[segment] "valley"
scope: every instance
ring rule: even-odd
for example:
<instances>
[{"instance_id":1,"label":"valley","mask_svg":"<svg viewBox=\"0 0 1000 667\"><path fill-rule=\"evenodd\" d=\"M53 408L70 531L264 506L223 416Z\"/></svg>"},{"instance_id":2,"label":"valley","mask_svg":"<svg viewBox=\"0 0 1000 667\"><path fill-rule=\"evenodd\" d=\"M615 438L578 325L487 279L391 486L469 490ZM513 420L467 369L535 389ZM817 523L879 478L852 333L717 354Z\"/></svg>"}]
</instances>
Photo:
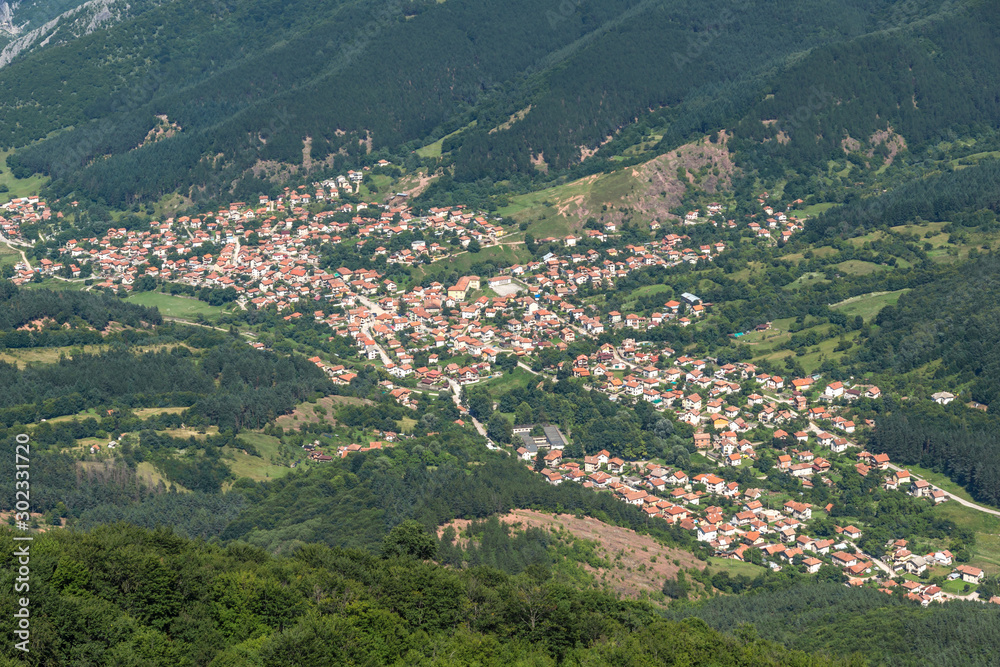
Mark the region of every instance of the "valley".
<instances>
[{"instance_id":1,"label":"valley","mask_svg":"<svg viewBox=\"0 0 1000 667\"><path fill-rule=\"evenodd\" d=\"M247 665L992 665L1000 659L1000 258L1000 6L996 0L892 0L785 3L669 0L448 0L368 1L0 0L0 435L12 453L0 496L8 599L31 616L0 621L15 643L0 651L0 665ZM15 592L22 545L30 544L30 591Z\"/></svg>"}]
</instances>

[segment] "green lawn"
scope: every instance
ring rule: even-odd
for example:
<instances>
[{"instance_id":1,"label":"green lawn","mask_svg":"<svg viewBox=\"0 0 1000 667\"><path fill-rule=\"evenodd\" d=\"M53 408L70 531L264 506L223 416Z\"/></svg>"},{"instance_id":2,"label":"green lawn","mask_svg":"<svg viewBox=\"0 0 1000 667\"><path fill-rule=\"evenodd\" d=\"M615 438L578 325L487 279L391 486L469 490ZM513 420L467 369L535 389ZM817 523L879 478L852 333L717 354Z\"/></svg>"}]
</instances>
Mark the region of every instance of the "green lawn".
<instances>
[{"instance_id":1,"label":"green lawn","mask_svg":"<svg viewBox=\"0 0 1000 667\"><path fill-rule=\"evenodd\" d=\"M934 472L928 469L918 466L905 466L910 472L923 478L934 485L965 500L979 504L994 509L1000 509L978 501L974 500L971 496L964 488L952 481L946 475Z\"/></svg>"},{"instance_id":2,"label":"green lawn","mask_svg":"<svg viewBox=\"0 0 1000 667\"><path fill-rule=\"evenodd\" d=\"M945 592L956 595L966 595L977 589L975 585L968 584L960 579L953 580L946 581L941 587ZM966 590L967 585L969 589Z\"/></svg>"},{"instance_id":3,"label":"green lawn","mask_svg":"<svg viewBox=\"0 0 1000 667\"><path fill-rule=\"evenodd\" d=\"M12 267L21 261L21 256L18 251L6 244L0 244L0 266L12 266Z\"/></svg>"},{"instance_id":4,"label":"green lawn","mask_svg":"<svg viewBox=\"0 0 1000 667\"><path fill-rule=\"evenodd\" d=\"M420 148L415 151L419 156L425 158L429 157L438 158L442 157L442 148L444 140L465 130L475 127L478 122L474 120L470 124L451 133L432 143Z\"/></svg>"},{"instance_id":5,"label":"green lawn","mask_svg":"<svg viewBox=\"0 0 1000 667\"><path fill-rule=\"evenodd\" d=\"M148 485L155 487L159 482L163 482L164 486L169 489L172 483L179 492L186 492L190 491L178 483L172 482L159 472L151 462L144 461L137 464L136 472L138 477L146 481Z\"/></svg>"},{"instance_id":6,"label":"green lawn","mask_svg":"<svg viewBox=\"0 0 1000 667\"><path fill-rule=\"evenodd\" d=\"M952 168L959 169L963 168L967 166L973 166L969 163L977 163L983 159L989 159L1000 158L1000 151L986 151L951 160L949 164Z\"/></svg>"},{"instance_id":7,"label":"green lawn","mask_svg":"<svg viewBox=\"0 0 1000 667\"><path fill-rule=\"evenodd\" d=\"M724 571L728 572L730 576L743 575L753 578L764 573L765 569L764 567L750 563L729 559L714 557L708 557L709 566L713 572L720 571Z\"/></svg>"},{"instance_id":8,"label":"green lawn","mask_svg":"<svg viewBox=\"0 0 1000 667\"><path fill-rule=\"evenodd\" d=\"M517 387L525 387L531 383L532 379L539 380L540 378L532 373L522 368L516 368L514 372L509 374L505 374L498 378L493 378L482 385L485 386L493 397L497 397Z\"/></svg>"},{"instance_id":9,"label":"green lawn","mask_svg":"<svg viewBox=\"0 0 1000 667\"><path fill-rule=\"evenodd\" d=\"M483 248L479 253L463 252L434 263L420 266L414 273L421 278L429 276L438 276L456 271L461 275L470 270L472 265L482 262L492 262L500 266L508 266L527 262L530 258L530 254L523 245L505 245L504 244Z\"/></svg>"},{"instance_id":10,"label":"green lawn","mask_svg":"<svg viewBox=\"0 0 1000 667\"><path fill-rule=\"evenodd\" d=\"M244 454L239 450L232 448L226 448L225 452L228 458L227 464L237 478L246 477L259 481L279 478L288 474L292 469L285 465L277 465L276 460L280 450L280 442L277 438L261 433L241 433L240 438L256 447L261 456L257 457Z\"/></svg>"},{"instance_id":11,"label":"green lawn","mask_svg":"<svg viewBox=\"0 0 1000 667\"><path fill-rule=\"evenodd\" d=\"M794 281L784 286L784 289L788 290L792 290L804 287L827 283L830 282L823 273L815 272L808 272L805 273Z\"/></svg>"},{"instance_id":12,"label":"green lawn","mask_svg":"<svg viewBox=\"0 0 1000 667\"><path fill-rule=\"evenodd\" d=\"M847 275L868 275L874 272L885 270L886 267L872 262L857 260L849 260L835 265L834 268Z\"/></svg>"},{"instance_id":13,"label":"green lawn","mask_svg":"<svg viewBox=\"0 0 1000 667\"><path fill-rule=\"evenodd\" d=\"M990 575L1000 574L1000 517L963 506L952 500L932 508L932 512L939 517L951 520L957 527L974 531L976 535L976 540L972 550L972 557L970 564L985 571Z\"/></svg>"},{"instance_id":14,"label":"green lawn","mask_svg":"<svg viewBox=\"0 0 1000 667\"><path fill-rule=\"evenodd\" d=\"M26 282L23 287L31 289L47 289L56 291L61 290L83 290L86 286L84 282L75 282L60 280L53 278L47 278L39 282Z\"/></svg>"},{"instance_id":15,"label":"green lawn","mask_svg":"<svg viewBox=\"0 0 1000 667\"><path fill-rule=\"evenodd\" d=\"M790 211L790 214L800 218L816 216L838 205L837 203L831 202L824 202L810 205L803 208Z\"/></svg>"},{"instance_id":16,"label":"green lawn","mask_svg":"<svg viewBox=\"0 0 1000 667\"><path fill-rule=\"evenodd\" d=\"M158 308L164 316L188 319L201 315L207 319L213 319L223 312L225 308L213 306L194 298L177 296L155 292L142 292L128 296L126 301L140 305Z\"/></svg>"},{"instance_id":17,"label":"green lawn","mask_svg":"<svg viewBox=\"0 0 1000 667\"><path fill-rule=\"evenodd\" d=\"M853 297L833 305L831 307L838 310L849 317L855 317L860 314L865 322L870 322L886 305L895 305L902 294L909 290L903 289L890 292L876 292Z\"/></svg>"},{"instance_id":18,"label":"green lawn","mask_svg":"<svg viewBox=\"0 0 1000 667\"><path fill-rule=\"evenodd\" d=\"M25 179L16 179L6 165L6 160L12 151L0 151L0 184L8 188L8 192L0 192L0 204L8 202L12 199L38 193L41 188L45 186L49 179L37 174Z\"/></svg>"},{"instance_id":19,"label":"green lawn","mask_svg":"<svg viewBox=\"0 0 1000 667\"><path fill-rule=\"evenodd\" d=\"M985 534L997 534L1000 530L1000 517L965 506L953 501L948 501L933 508L933 514L952 520L957 526ZM1000 558L1000 552L996 555Z\"/></svg>"}]
</instances>

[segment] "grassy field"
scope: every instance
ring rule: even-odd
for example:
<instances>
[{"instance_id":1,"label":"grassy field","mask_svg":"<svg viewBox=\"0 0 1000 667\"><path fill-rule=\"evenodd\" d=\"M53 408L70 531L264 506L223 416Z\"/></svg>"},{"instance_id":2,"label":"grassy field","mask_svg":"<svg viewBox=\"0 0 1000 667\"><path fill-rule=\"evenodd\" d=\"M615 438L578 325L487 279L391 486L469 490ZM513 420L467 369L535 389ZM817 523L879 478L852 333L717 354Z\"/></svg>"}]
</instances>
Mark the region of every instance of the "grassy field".
<instances>
[{"instance_id":1,"label":"grassy field","mask_svg":"<svg viewBox=\"0 0 1000 667\"><path fill-rule=\"evenodd\" d=\"M579 229L581 222L571 211L581 206L591 209L600 207L599 203L618 200L631 189L635 181L625 174L626 170L601 177L594 175L561 185L513 197L509 205L498 210L501 215L530 223L529 230L537 239L552 236L562 236Z\"/></svg>"},{"instance_id":2,"label":"grassy field","mask_svg":"<svg viewBox=\"0 0 1000 667\"><path fill-rule=\"evenodd\" d=\"M865 322L870 322L886 305L894 305L899 301L899 297L909 289L904 289L891 292L876 292L853 297L833 305L830 307L838 310L848 317L854 317L861 315Z\"/></svg>"},{"instance_id":3,"label":"grassy field","mask_svg":"<svg viewBox=\"0 0 1000 667\"><path fill-rule=\"evenodd\" d=\"M86 346L64 347L7 349L0 353L0 361L17 364L19 368L23 368L29 363L53 363L58 362L61 356L72 357L77 350L89 354L95 354L109 348L104 345L84 345ZM143 346L137 346L131 349L137 353L160 350L167 350L175 348L178 344L166 344ZM168 411L173 408L161 409L157 408L151 410ZM135 412L140 413L143 409L139 409Z\"/></svg>"},{"instance_id":4,"label":"grassy field","mask_svg":"<svg viewBox=\"0 0 1000 667\"><path fill-rule=\"evenodd\" d=\"M881 271L886 269L886 267L872 262L857 260L849 260L833 266L841 272L848 275L868 275L877 271Z\"/></svg>"},{"instance_id":5,"label":"grassy field","mask_svg":"<svg viewBox=\"0 0 1000 667\"><path fill-rule=\"evenodd\" d=\"M390 190L393 183L392 177L384 174L375 174L371 176L371 184L362 184L360 188L359 193L364 196L375 197L381 197L387 194Z\"/></svg>"},{"instance_id":6,"label":"grassy field","mask_svg":"<svg viewBox=\"0 0 1000 667\"><path fill-rule=\"evenodd\" d=\"M138 463L136 471L139 478L145 480L149 486L156 486L160 481L169 489L171 482L157 470L151 462L147 461ZM189 490L175 482L174 485L179 492L186 492Z\"/></svg>"},{"instance_id":7,"label":"grassy field","mask_svg":"<svg viewBox=\"0 0 1000 667\"><path fill-rule=\"evenodd\" d=\"M48 178L40 175L34 175L26 179L16 179L6 165L6 160L12 151L0 151L0 184L8 188L7 192L0 193L0 204L8 202L12 199L38 193L41 188L48 182Z\"/></svg>"},{"instance_id":8,"label":"grassy field","mask_svg":"<svg viewBox=\"0 0 1000 667\"><path fill-rule=\"evenodd\" d=\"M503 265L526 263L531 257L524 245L510 245L502 244L483 248L479 253L464 252L434 263L418 267L414 274L417 281L429 276L438 276L456 271L460 274L467 272L473 264L481 262L493 262Z\"/></svg>"},{"instance_id":9,"label":"grassy field","mask_svg":"<svg viewBox=\"0 0 1000 667\"><path fill-rule=\"evenodd\" d=\"M52 278L47 278L39 282L28 282L23 285L24 288L33 289L47 289L56 291L61 290L83 290L86 286L84 282L76 281L69 281Z\"/></svg>"},{"instance_id":10,"label":"grassy field","mask_svg":"<svg viewBox=\"0 0 1000 667\"><path fill-rule=\"evenodd\" d=\"M529 385L533 379L538 380L538 376L522 368L516 368L514 372L510 374L505 374L498 378L493 378L482 385L485 386L491 395L495 398L517 387L525 387Z\"/></svg>"},{"instance_id":11,"label":"grassy field","mask_svg":"<svg viewBox=\"0 0 1000 667\"><path fill-rule=\"evenodd\" d=\"M210 435L216 435L220 432L216 426L206 426L208 427L190 428L192 427L166 429L157 432L171 437L181 439L187 439L193 437L197 440L202 440L206 438Z\"/></svg>"},{"instance_id":12,"label":"grassy field","mask_svg":"<svg viewBox=\"0 0 1000 667\"><path fill-rule=\"evenodd\" d=\"M72 356L72 351L81 349L86 353L92 354L101 351L105 347L98 345L88 345L80 347L26 348L18 349L7 349L0 353L0 361L17 364L19 368L23 368L29 363L54 363L59 361L61 355Z\"/></svg>"},{"instance_id":13,"label":"grassy field","mask_svg":"<svg viewBox=\"0 0 1000 667\"><path fill-rule=\"evenodd\" d=\"M764 573L765 568L761 566L746 562L723 558L715 557L708 557L709 566L713 572L718 571L724 571L728 572L730 576L743 575L753 578Z\"/></svg>"},{"instance_id":14,"label":"grassy field","mask_svg":"<svg viewBox=\"0 0 1000 667\"><path fill-rule=\"evenodd\" d=\"M21 255L17 250L6 244L0 244L0 266L10 266L12 267L21 261Z\"/></svg>"},{"instance_id":15,"label":"grassy field","mask_svg":"<svg viewBox=\"0 0 1000 667\"><path fill-rule=\"evenodd\" d=\"M142 420L152 416L162 414L179 414L190 408L187 407L164 407L162 408L138 408L133 410L134 415ZM92 418L96 419L100 417L96 409L92 408L73 415L66 415L52 418L47 420L50 423L57 423Z\"/></svg>"},{"instance_id":16,"label":"grassy field","mask_svg":"<svg viewBox=\"0 0 1000 667\"><path fill-rule=\"evenodd\" d=\"M886 237L886 233L880 230L876 230L867 234L847 239L848 243L856 247L860 247L869 242L879 240Z\"/></svg>"},{"instance_id":17,"label":"grassy field","mask_svg":"<svg viewBox=\"0 0 1000 667\"><path fill-rule=\"evenodd\" d=\"M830 246L820 246L822 247L812 248L808 251L792 253L787 254L780 257L781 260L792 262L796 264L805 259L805 253L811 253L810 257L823 258L838 254L838 250Z\"/></svg>"},{"instance_id":18,"label":"grassy field","mask_svg":"<svg viewBox=\"0 0 1000 667\"><path fill-rule=\"evenodd\" d=\"M910 472L923 478L934 485L962 499L995 509L1000 509L996 507L974 500L971 496L964 488L952 481L946 475L934 472L928 469L918 466L906 466Z\"/></svg>"},{"instance_id":19,"label":"grassy field","mask_svg":"<svg viewBox=\"0 0 1000 667\"><path fill-rule=\"evenodd\" d=\"M128 296L126 301L145 306L158 308L164 316L178 318L191 319L200 315L207 319L213 319L226 310L222 307L212 306L195 298L177 296L155 292L142 292Z\"/></svg>"},{"instance_id":20,"label":"grassy field","mask_svg":"<svg viewBox=\"0 0 1000 667\"><path fill-rule=\"evenodd\" d=\"M972 550L972 558L970 564L986 571L988 575L1000 574L1000 517L984 513L952 501L949 501L933 508L932 512L938 516L953 521L958 527L974 531L976 535L976 543Z\"/></svg>"},{"instance_id":21,"label":"grassy field","mask_svg":"<svg viewBox=\"0 0 1000 667\"><path fill-rule=\"evenodd\" d=\"M470 124L451 133L432 143L420 148L415 151L420 157L429 158L440 158L442 155L442 148L444 140L457 134L467 129L474 128L478 121L473 120Z\"/></svg>"},{"instance_id":22,"label":"grassy field","mask_svg":"<svg viewBox=\"0 0 1000 667\"><path fill-rule=\"evenodd\" d=\"M366 400L352 397L340 396L329 396L319 399L316 403L306 402L299 404L291 414L279 416L274 424L285 429L296 429L305 424L311 424L325 422L332 425L337 423L333 415L339 406L345 404L355 404L370 403Z\"/></svg>"},{"instance_id":23,"label":"grassy field","mask_svg":"<svg viewBox=\"0 0 1000 667\"><path fill-rule=\"evenodd\" d=\"M973 166L969 163L977 163L983 159L991 159L1000 158L1000 151L987 151L966 156L966 157L954 159L949 162L949 166L955 169L960 169L969 166Z\"/></svg>"},{"instance_id":24,"label":"grassy field","mask_svg":"<svg viewBox=\"0 0 1000 667\"><path fill-rule=\"evenodd\" d=\"M233 448L224 449L228 459L227 464L237 478L247 477L259 481L279 478L288 474L292 469L276 462L280 451L280 442L277 438L261 433L242 433L239 437L255 447L261 455L260 457L252 456L245 454L241 451Z\"/></svg>"},{"instance_id":25,"label":"grassy field","mask_svg":"<svg viewBox=\"0 0 1000 667\"><path fill-rule=\"evenodd\" d=\"M790 290L822 284L830 282L823 273L815 272L807 272L789 284L785 285L783 289Z\"/></svg>"},{"instance_id":26,"label":"grassy field","mask_svg":"<svg viewBox=\"0 0 1000 667\"><path fill-rule=\"evenodd\" d=\"M838 205L837 203L831 202L824 202L810 205L803 208L790 211L791 215L802 218L814 217Z\"/></svg>"},{"instance_id":27,"label":"grassy field","mask_svg":"<svg viewBox=\"0 0 1000 667\"><path fill-rule=\"evenodd\" d=\"M791 349L777 349L792 337L789 327L794 323L794 319L786 318L772 322L772 329L762 332L752 332L738 339L740 343L748 345L753 353L753 360L758 361L765 360L775 362L796 354ZM806 328L796 334L815 332L821 339L817 344L808 347L805 355L796 358L806 372L816 371L826 359L837 360L847 351L836 352L835 349L841 341L839 336L830 337L830 325L826 324L815 325L815 320L806 320ZM860 332L850 332L843 337L847 340L854 340Z\"/></svg>"}]
</instances>

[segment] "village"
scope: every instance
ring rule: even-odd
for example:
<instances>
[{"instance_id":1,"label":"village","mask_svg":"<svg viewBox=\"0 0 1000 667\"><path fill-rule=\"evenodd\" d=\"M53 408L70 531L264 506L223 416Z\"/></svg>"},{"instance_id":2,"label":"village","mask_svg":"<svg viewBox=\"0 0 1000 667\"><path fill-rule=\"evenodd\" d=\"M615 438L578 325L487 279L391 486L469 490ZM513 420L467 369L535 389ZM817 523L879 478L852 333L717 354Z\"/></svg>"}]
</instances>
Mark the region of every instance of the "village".
<instances>
[{"instance_id":1,"label":"village","mask_svg":"<svg viewBox=\"0 0 1000 667\"><path fill-rule=\"evenodd\" d=\"M451 286L434 281L402 287L377 268L323 268L324 248L347 245L372 265L413 267L445 260L462 253L503 244L513 230L487 214L460 206L417 212L405 203L339 203L344 196L357 194L363 173L353 172L272 198L262 195L254 206L238 201L221 210L149 223L149 229L110 228L104 236L67 240L59 249L60 259L18 264L12 281L23 285L39 275L92 281L92 285L128 292L141 277L200 288L233 289L240 308L274 309L289 321L310 316L303 303L326 305L311 312L312 319L329 327L330 336L352 340L361 362L377 366L393 377L381 383L396 402L415 410L425 392L449 392L458 403L463 387L502 376L500 358L512 359L514 367L544 377L565 374L618 402L643 402L693 428L692 454L718 470L694 475L653 461L626 461L603 450L574 461L563 457L566 439L555 425L514 425L515 445L509 449L553 484L573 482L615 494L619 499L691 532L718 557L756 562L776 570L793 565L815 574L826 564L840 569L850 586L875 586L888 593L901 584L907 596L924 604L961 596L918 580L932 568L954 567L947 577L974 585L983 580L983 571L957 562L948 550L911 554L905 540L882 545L886 554L878 559L858 546L865 532L852 525L837 525L834 535L810 535L811 519L830 512L833 506L813 507L769 486L770 478L787 475L805 490L821 484L833 488L846 466L861 476L877 475L883 488L937 504L951 500L950 494L892 464L887 456L867 453L852 437L874 424L854 421L851 403L880 397L879 387L826 381L818 375L787 380L745 363L717 365L713 359L695 359L644 338L644 332L668 323L689 327L713 308L693 293L684 293L648 316L612 311L603 314L576 297L583 289L613 289L617 280L650 267L711 262L727 249L723 242L689 247L688 236L665 232L646 245L618 244L616 225L537 242L564 249L524 263L501 267L494 276L463 275ZM8 243L26 245L20 226L60 220L36 196L5 203L0 227ZM537 354L611 331L628 332L621 345L604 344L593 354L539 369ZM749 222L753 237L772 243L802 229L800 221L768 206L766 192L758 201L767 222ZM358 364L317 355L311 358L336 384L350 385ZM686 215L680 224L736 225L714 204ZM368 445L341 446L336 456L392 446L394 433ZM758 477L762 448L785 442L767 472ZM321 462L334 457L311 446L308 458ZM749 483L735 481L738 470L755 468ZM934 400L947 401L955 397L940 391ZM471 423L485 436L483 426L470 416Z\"/></svg>"},{"instance_id":2,"label":"village","mask_svg":"<svg viewBox=\"0 0 1000 667\"><path fill-rule=\"evenodd\" d=\"M787 483L771 484L777 479L792 480L804 490L819 484L832 488L849 472L876 480L883 491L904 494L934 505L954 500L953 496L892 463L887 455L867 452L850 437L873 423L855 424L849 417L852 402L880 394L876 386L845 387L841 382L822 383L812 378L798 378L786 384L782 378L759 373L751 364L725 365L706 378L698 374L706 361L680 358L667 376L697 382L714 398L706 402L702 394L673 391L659 395L679 420L694 424L693 445L699 460L718 467L718 471L689 475L684 470L651 461L626 461L603 450L573 461L563 456L567 440L553 426L531 435L531 425L515 426L518 457L530 464L538 457L544 466L532 466L552 484L579 483L588 488L608 490L623 501L694 534L716 557L753 562L778 571L790 566L815 574L825 565L836 567L846 578L846 586L873 586L888 594L901 585L908 597L924 604L970 595L953 594L920 579L933 569L950 568L946 578L972 585L980 583L985 575L981 569L957 562L948 548L920 554L909 551L907 540L892 540L880 545L880 558L865 552L861 545L865 532L851 524L833 525L833 534L816 535L809 530L813 519L833 515L834 502L818 508L796 500ZM624 383L648 385L663 382L654 366L647 366ZM763 450L777 453L767 473L761 476L758 461ZM768 442L753 442L742 436L751 432L760 436L763 428L769 430ZM655 389L648 389L632 400L650 400ZM807 426L790 434L782 427L794 423ZM750 384L753 393L740 392L740 384ZM578 359L576 369L584 368L589 360ZM750 477L734 473L753 468ZM950 394L943 392L938 401L949 401Z\"/></svg>"}]
</instances>

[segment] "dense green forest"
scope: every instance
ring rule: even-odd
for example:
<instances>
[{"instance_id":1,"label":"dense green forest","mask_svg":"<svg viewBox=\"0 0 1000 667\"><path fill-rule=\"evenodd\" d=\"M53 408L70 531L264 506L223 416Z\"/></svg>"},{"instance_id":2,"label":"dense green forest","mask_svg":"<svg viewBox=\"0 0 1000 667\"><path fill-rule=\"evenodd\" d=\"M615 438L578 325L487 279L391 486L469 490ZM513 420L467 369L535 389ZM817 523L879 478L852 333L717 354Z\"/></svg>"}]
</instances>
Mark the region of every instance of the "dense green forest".
<instances>
[{"instance_id":1,"label":"dense green forest","mask_svg":"<svg viewBox=\"0 0 1000 667\"><path fill-rule=\"evenodd\" d=\"M997 327L1000 315L1000 258L994 252L946 270L938 279L905 293L896 305L883 309L875 320L879 327L871 333L857 354L857 360L863 370L900 374L923 368L936 379L956 377L958 383L969 385L972 399L1000 409L1000 332Z\"/></svg>"},{"instance_id":2,"label":"dense green forest","mask_svg":"<svg viewBox=\"0 0 1000 667\"><path fill-rule=\"evenodd\" d=\"M751 595L718 597L701 603L673 605L666 616L673 619L699 617L714 628L726 631L746 622L753 626L748 634L779 642L791 648L840 655L860 654L871 664L910 666L933 664L979 666L995 665L1000 658L1000 609L992 605L958 601L923 608L896 595L889 596L871 589L850 589L840 585L819 583L774 591L758 590Z\"/></svg>"},{"instance_id":3,"label":"dense green forest","mask_svg":"<svg viewBox=\"0 0 1000 667\"><path fill-rule=\"evenodd\" d=\"M916 178L883 194L867 198L854 198L810 222L806 237L813 242L862 234L874 228L885 228L920 220L954 222L959 227L995 226L997 216L1000 212L1000 195L995 186L1000 179L1000 160L987 159L970 166L964 166L949 173L933 173L923 178Z\"/></svg>"},{"instance_id":4,"label":"dense green forest","mask_svg":"<svg viewBox=\"0 0 1000 667\"><path fill-rule=\"evenodd\" d=\"M497 412L514 413L515 423L522 424L554 422L565 428L572 441L567 450L567 456L581 457L606 449L614 456L639 459L649 456L670 456L673 451L688 441L692 432L687 424L668 419L643 401L632 407L626 407L610 400L603 394L586 390L582 383L569 381L563 377L559 382L515 388L497 397ZM493 398L485 388L470 387L466 389L464 399L472 415L484 422L493 423ZM553 349L539 355L538 368L548 366L581 353L592 353L596 348L592 341L584 341L563 352ZM510 432L499 436L499 442L511 442ZM567 370L560 375L569 375Z\"/></svg>"},{"instance_id":5,"label":"dense green forest","mask_svg":"<svg viewBox=\"0 0 1000 667\"><path fill-rule=\"evenodd\" d=\"M5 281L0 282L0 343L9 348L61 346L105 343L109 349L88 354L80 347L54 364L31 364L21 370L14 363L0 362L0 379L5 389L0 398L0 425L28 424L101 406L140 407L191 406L187 422L217 425L222 431L261 427L315 392L330 390L332 385L322 372L304 357L257 350L227 334L194 327L165 325L158 310L134 305L100 292L27 290ZM132 328L106 337L100 333L113 321ZM35 323L42 326L26 330L23 325Z\"/></svg>"},{"instance_id":6,"label":"dense green forest","mask_svg":"<svg viewBox=\"0 0 1000 667\"><path fill-rule=\"evenodd\" d=\"M956 403L944 407L928 402L913 405L892 405L893 409L878 418L870 440L870 447L876 451L888 453L892 459L902 465L917 464L943 472L962 485L978 500L1000 506L1000 423L995 415L971 411Z\"/></svg>"},{"instance_id":7,"label":"dense green forest","mask_svg":"<svg viewBox=\"0 0 1000 667\"><path fill-rule=\"evenodd\" d=\"M575 665L616 664L636 666L671 664L824 665L836 662L748 636L737 638L718 633L700 620L668 621L644 604L620 601L599 592L581 592L548 580L522 575L513 577L485 567L456 571L426 561L435 538L409 523L388 534L380 549L382 555L310 545L278 559L244 543L221 547L184 539L164 530L150 531L119 524L83 533L59 531L37 537L31 548L31 585L32 641L30 654L20 656L8 641L1 659L5 666L72 664L242 667L356 665ZM14 608L15 542L4 531L4 604ZM11 637L15 621L7 614L3 631Z\"/></svg>"},{"instance_id":8,"label":"dense green forest","mask_svg":"<svg viewBox=\"0 0 1000 667\"><path fill-rule=\"evenodd\" d=\"M0 379L6 388L0 401L0 423L9 426L57 416L75 414L88 408L119 402L130 407L192 406L190 422L212 424L224 429L260 428L280 414L287 412L315 391L327 388L330 383L317 368L300 357L287 357L255 350L242 343L225 343L206 350L196 358L187 347L175 347L168 351L134 352L125 347L92 354L80 353L50 365L35 364L21 370L14 364L0 362Z\"/></svg>"},{"instance_id":9,"label":"dense green forest","mask_svg":"<svg viewBox=\"0 0 1000 667\"><path fill-rule=\"evenodd\" d=\"M572 168L592 171L613 167L612 152L656 134L659 152L744 118L738 132L752 168L801 162L838 149L845 124L859 122L874 132L890 124L911 142L923 142L948 127L996 126L996 101L985 97L954 107L954 87L992 90L995 2L970 10L937 2L808 2L794 5L759 0L746 5L729 1L665 3L635 0L560 2L414 2L403 3L232 2L197 5L178 1L147 4L119 24L66 43L55 43L5 67L0 78L0 146L21 148L7 160L17 176L40 172L53 176L53 193L83 196L121 207L177 190L207 198L231 188L236 198L273 190L276 184L247 172L258 160L300 165L304 139L309 138L310 158L318 168L343 168L391 155L412 167L421 162L410 150L463 126L444 146L458 184L510 178L515 187L527 180L554 178ZM811 111L809 122L823 125L823 145L811 146L812 127L786 125L793 139L775 160L775 140L758 156L759 141L779 128L760 125L765 118L790 118L808 101L802 77L816 71L809 84L850 103ZM912 61L919 84L898 90L875 85ZM142 145L161 114L181 128L175 136ZM580 165L581 147L592 147L621 135L585 165ZM912 92L917 103L912 112L890 108ZM941 57L927 56L922 43L947 44ZM869 79L857 80L858 67L873 64ZM545 175L532 161L543 155ZM920 23L944 9L943 18ZM809 58L787 66L812 48Z\"/></svg>"},{"instance_id":10,"label":"dense green forest","mask_svg":"<svg viewBox=\"0 0 1000 667\"><path fill-rule=\"evenodd\" d=\"M848 357L854 373L873 373L903 388L934 386L967 390L969 398L989 406L989 414L967 408L958 400L945 407L926 401L899 401L889 396L881 402L877 425L869 440L869 447L887 453L902 465L918 464L944 472L967 489L977 500L1000 505L1000 425L996 422L1000 400L1000 340L996 325L1000 318L997 277L1000 273L1000 258L993 252L941 269L933 279L903 294L895 306L884 307L874 320L877 326L865 330L856 351ZM989 217L957 213L954 228L961 229L959 222L966 221L974 226Z\"/></svg>"},{"instance_id":11,"label":"dense green forest","mask_svg":"<svg viewBox=\"0 0 1000 667\"><path fill-rule=\"evenodd\" d=\"M390 529L407 519L415 520L429 529L456 518L483 518L515 508L535 508L550 511L580 512L608 522L651 533L674 544L691 544L691 535L659 519L649 520L642 512L605 494L596 494L577 485L552 486L518 462L501 455L484 456L478 446L473 449L464 430L427 438L412 445L394 447L377 454L355 455L269 482L238 480L232 488L247 498L247 509L223 531L223 540L239 539L272 551L285 552L303 544L316 542L338 547L371 549L378 545Z\"/></svg>"},{"instance_id":12,"label":"dense green forest","mask_svg":"<svg viewBox=\"0 0 1000 667\"><path fill-rule=\"evenodd\" d=\"M162 323L162 317L156 309L131 304L101 292L81 292L69 290L21 289L9 281L3 279L0 283L0 332L3 336L2 346L8 348L31 347L44 347L75 344L71 341L63 342L54 333L43 328L39 331L16 331L31 323L51 318L61 328L67 325L74 329L84 328L100 331L106 329L111 321L130 327L140 327Z\"/></svg>"}]
</instances>

